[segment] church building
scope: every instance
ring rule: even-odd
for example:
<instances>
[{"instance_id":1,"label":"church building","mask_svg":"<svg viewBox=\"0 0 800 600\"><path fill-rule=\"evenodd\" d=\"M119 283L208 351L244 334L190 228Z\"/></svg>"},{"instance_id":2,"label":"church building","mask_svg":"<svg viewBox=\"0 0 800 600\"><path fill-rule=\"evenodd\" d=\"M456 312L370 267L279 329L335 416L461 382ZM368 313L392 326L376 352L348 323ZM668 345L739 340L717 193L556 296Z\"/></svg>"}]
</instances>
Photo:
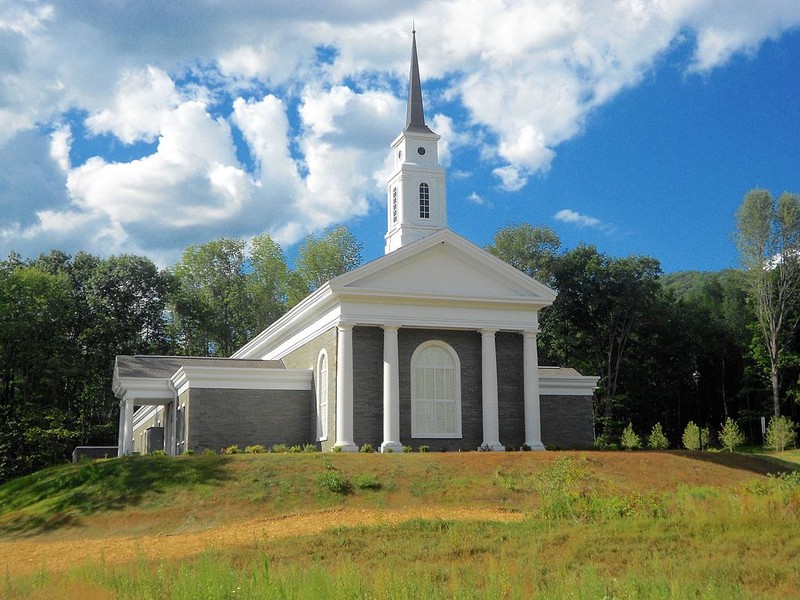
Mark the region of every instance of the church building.
<instances>
[{"instance_id":1,"label":"church building","mask_svg":"<svg viewBox=\"0 0 800 600\"><path fill-rule=\"evenodd\" d=\"M438 137L425 123L415 36L412 48L406 127L391 144L393 168L387 187L387 226L384 256L328 281L229 358L117 356L112 387L120 400L119 455L165 450L169 454L260 444L317 445L323 450L356 451L367 442L384 453L427 445L432 451L529 449L591 447L593 443L592 395L599 380L568 368L539 366L537 354L538 313L553 302L557 293L447 228L446 177L438 158Z\"/></svg>"}]
</instances>

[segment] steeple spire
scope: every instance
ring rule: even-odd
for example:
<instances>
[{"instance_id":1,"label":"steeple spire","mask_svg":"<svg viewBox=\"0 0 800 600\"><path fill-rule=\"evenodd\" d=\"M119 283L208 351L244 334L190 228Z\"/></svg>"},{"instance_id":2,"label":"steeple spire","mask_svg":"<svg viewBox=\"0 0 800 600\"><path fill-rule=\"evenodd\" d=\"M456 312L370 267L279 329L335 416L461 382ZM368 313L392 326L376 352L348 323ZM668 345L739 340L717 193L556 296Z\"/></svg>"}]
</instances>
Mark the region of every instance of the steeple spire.
<instances>
[{"instance_id":1,"label":"steeple spire","mask_svg":"<svg viewBox=\"0 0 800 600\"><path fill-rule=\"evenodd\" d=\"M413 37L406 127L391 144L393 167L387 186L387 232L385 236L385 252L389 253L435 232L447 227L445 170L438 162L438 142L441 137L429 129L425 123L416 45L416 32L412 26Z\"/></svg>"},{"instance_id":2,"label":"steeple spire","mask_svg":"<svg viewBox=\"0 0 800 600\"><path fill-rule=\"evenodd\" d=\"M412 51L409 82L409 91L407 109L406 131L430 131L425 122L422 96L416 45L416 31L412 29Z\"/></svg>"}]
</instances>

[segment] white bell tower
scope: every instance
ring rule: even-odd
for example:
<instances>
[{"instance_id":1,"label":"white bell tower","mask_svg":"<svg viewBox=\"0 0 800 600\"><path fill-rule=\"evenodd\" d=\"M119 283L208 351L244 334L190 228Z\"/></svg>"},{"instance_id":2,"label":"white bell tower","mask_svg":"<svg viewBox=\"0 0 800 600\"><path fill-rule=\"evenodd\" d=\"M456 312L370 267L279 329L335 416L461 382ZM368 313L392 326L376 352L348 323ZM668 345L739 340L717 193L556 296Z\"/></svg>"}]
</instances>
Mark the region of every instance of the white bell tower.
<instances>
[{"instance_id":1,"label":"white bell tower","mask_svg":"<svg viewBox=\"0 0 800 600\"><path fill-rule=\"evenodd\" d=\"M429 129L425 123L417 54L415 31L412 31L412 51L406 127L400 135L392 142L393 170L387 185L387 209L388 225L385 237L385 254L390 252L439 230L447 227L445 171L438 161L438 141L441 137Z\"/></svg>"}]
</instances>

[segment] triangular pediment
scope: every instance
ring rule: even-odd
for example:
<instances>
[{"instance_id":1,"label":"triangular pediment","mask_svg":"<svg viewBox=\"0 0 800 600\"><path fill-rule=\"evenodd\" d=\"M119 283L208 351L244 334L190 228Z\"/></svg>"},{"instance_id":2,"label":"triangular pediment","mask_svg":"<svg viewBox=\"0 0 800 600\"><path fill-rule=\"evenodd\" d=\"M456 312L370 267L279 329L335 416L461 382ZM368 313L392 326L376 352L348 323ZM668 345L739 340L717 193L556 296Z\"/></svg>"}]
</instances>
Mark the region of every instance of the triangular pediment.
<instances>
[{"instance_id":1,"label":"triangular pediment","mask_svg":"<svg viewBox=\"0 0 800 600\"><path fill-rule=\"evenodd\" d=\"M385 295L499 301L527 302L544 305L552 304L556 292L512 267L446 228L415 243L388 254L364 266L331 281L331 290L340 293L369 293L375 295Z\"/></svg>"}]
</instances>

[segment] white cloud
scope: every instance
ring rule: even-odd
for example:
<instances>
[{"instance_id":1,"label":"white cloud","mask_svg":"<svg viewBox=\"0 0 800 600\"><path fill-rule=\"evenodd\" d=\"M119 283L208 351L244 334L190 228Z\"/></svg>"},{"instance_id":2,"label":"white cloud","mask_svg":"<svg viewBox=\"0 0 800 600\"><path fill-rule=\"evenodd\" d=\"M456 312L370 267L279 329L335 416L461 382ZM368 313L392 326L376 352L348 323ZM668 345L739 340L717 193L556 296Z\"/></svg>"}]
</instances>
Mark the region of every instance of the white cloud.
<instances>
[{"instance_id":1,"label":"white cloud","mask_svg":"<svg viewBox=\"0 0 800 600\"><path fill-rule=\"evenodd\" d=\"M490 206L488 202L480 195L474 191L466 197L467 201L477 206Z\"/></svg>"},{"instance_id":2,"label":"white cloud","mask_svg":"<svg viewBox=\"0 0 800 600\"><path fill-rule=\"evenodd\" d=\"M155 12L151 3L94 3L9 0L0 4L0 158L7 173L1 173L0 252L39 235L41 245L70 240L93 240L99 253L115 247L165 254L201 237L246 236L267 230L289 243L316 229L369 212L371 203L383 197L388 143L402 126L404 82L408 67L409 22L416 16L423 79L440 78L438 96L425 96L430 126L443 136L440 160L448 166L457 147L475 146L505 191L520 191L532 175L550 168L560 144L580 134L591 112L646 76L661 55L676 43L696 43L687 71L707 72L800 24L800 1L784 0L761 3L746 0L618 0L530 1L474 0L350 3L285 2L261 3L165 3ZM133 159L117 152L119 145L157 141L156 151ZM99 133L113 138L95 152L74 152ZM447 107L465 106L468 119L455 121ZM600 228L576 213L570 222ZM236 100L229 92L247 88L247 98ZM22 158L37 160L38 177ZM90 139L78 134L81 117ZM318 50L327 57L321 64L316 59ZM25 147L9 149L23 139Z\"/></svg>"},{"instance_id":3,"label":"white cloud","mask_svg":"<svg viewBox=\"0 0 800 600\"><path fill-rule=\"evenodd\" d=\"M503 167L496 168L491 172L501 180L501 187L507 191L517 191L523 188L527 183L527 175L523 169L510 165Z\"/></svg>"},{"instance_id":4,"label":"white cloud","mask_svg":"<svg viewBox=\"0 0 800 600\"><path fill-rule=\"evenodd\" d=\"M125 73L118 83L112 107L98 112L86 119L86 124L93 133L112 133L125 143L132 143L139 140L153 141L161 130L161 119L180 103L180 97L171 78L165 72L149 65L145 70Z\"/></svg>"},{"instance_id":5,"label":"white cloud","mask_svg":"<svg viewBox=\"0 0 800 600\"><path fill-rule=\"evenodd\" d=\"M72 139L71 128L67 125L63 125L52 132L50 139L50 156L56 162L63 173L68 174L70 167L70 160L69 155Z\"/></svg>"},{"instance_id":6,"label":"white cloud","mask_svg":"<svg viewBox=\"0 0 800 600\"><path fill-rule=\"evenodd\" d=\"M608 233L612 233L615 229L612 225L605 223L598 218L576 212L570 209L562 209L555 214L553 218L558 221L575 225L581 228L590 228L599 230Z\"/></svg>"}]
</instances>

